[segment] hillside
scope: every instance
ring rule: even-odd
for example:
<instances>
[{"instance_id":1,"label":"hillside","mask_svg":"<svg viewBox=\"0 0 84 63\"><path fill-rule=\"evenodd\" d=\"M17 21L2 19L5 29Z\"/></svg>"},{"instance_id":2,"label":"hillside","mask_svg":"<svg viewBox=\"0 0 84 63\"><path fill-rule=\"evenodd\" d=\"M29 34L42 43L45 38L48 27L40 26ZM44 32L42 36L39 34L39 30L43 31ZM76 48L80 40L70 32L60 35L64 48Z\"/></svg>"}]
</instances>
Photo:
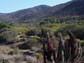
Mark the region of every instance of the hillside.
<instances>
[{"instance_id":1,"label":"hillside","mask_svg":"<svg viewBox=\"0 0 84 63\"><path fill-rule=\"evenodd\" d=\"M5 22L17 21L17 20L21 19L21 21L24 20L26 18L23 19L23 17L27 16L28 18L26 19L31 19L33 16L34 15L37 13L39 13L50 8L50 6L44 5L41 5L31 8L20 10L15 12L9 13L4 14L6 13L0 13L0 21Z\"/></svg>"},{"instance_id":2,"label":"hillside","mask_svg":"<svg viewBox=\"0 0 84 63\"><path fill-rule=\"evenodd\" d=\"M1 13L0 14L0 21L5 22L12 22L10 21L20 22L27 21L25 22L37 21L45 19L49 17L58 17L56 18L60 17L63 18L61 17L68 16L83 16L84 14L83 10L84 11L83 7L84 9L84 3L83 5L84 0L73 0L71 1L70 1L66 3L61 4L51 7L46 5L42 5L31 8L26 9L17 11L15 12L5 14ZM81 19L83 18L78 17Z\"/></svg>"},{"instance_id":3,"label":"hillside","mask_svg":"<svg viewBox=\"0 0 84 63\"><path fill-rule=\"evenodd\" d=\"M51 15L57 16L62 15L62 16L71 15L84 15L84 11L83 13L84 9L83 10L84 6L84 3L83 5L84 0L73 0L71 3L62 9L56 12L53 12L55 13Z\"/></svg>"}]
</instances>

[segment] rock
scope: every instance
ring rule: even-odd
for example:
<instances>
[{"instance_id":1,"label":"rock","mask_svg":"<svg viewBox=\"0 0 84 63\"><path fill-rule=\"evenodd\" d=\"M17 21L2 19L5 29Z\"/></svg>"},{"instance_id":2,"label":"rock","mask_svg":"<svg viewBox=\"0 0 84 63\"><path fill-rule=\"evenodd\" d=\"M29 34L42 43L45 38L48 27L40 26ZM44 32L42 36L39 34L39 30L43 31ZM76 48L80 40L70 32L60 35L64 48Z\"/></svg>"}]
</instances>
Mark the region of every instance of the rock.
<instances>
[{"instance_id":1,"label":"rock","mask_svg":"<svg viewBox=\"0 0 84 63\"><path fill-rule=\"evenodd\" d=\"M28 56L27 55L26 59L28 63L37 63L37 61L36 57Z\"/></svg>"}]
</instances>

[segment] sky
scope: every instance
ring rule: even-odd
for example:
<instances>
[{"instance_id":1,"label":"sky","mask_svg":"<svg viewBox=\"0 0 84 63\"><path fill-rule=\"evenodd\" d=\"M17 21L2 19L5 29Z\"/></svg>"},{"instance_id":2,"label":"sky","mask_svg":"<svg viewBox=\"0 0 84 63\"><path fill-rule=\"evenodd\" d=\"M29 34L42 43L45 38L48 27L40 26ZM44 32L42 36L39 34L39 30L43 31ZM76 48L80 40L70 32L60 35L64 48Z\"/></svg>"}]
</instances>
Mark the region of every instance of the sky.
<instances>
[{"instance_id":1,"label":"sky","mask_svg":"<svg viewBox=\"0 0 84 63\"><path fill-rule=\"evenodd\" d=\"M70 1L71 0L0 0L0 13L8 13L20 10L29 8L40 5L46 5L53 6L63 3Z\"/></svg>"}]
</instances>

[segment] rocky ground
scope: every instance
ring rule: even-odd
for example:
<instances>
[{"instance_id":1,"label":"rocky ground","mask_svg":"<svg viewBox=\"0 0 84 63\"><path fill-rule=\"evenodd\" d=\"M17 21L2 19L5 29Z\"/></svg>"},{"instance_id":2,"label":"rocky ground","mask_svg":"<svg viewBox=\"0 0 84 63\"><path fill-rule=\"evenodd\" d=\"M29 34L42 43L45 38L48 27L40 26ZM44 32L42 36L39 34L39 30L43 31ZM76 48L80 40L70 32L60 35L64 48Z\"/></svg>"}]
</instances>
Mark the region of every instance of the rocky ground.
<instances>
[{"instance_id":1,"label":"rocky ground","mask_svg":"<svg viewBox=\"0 0 84 63\"><path fill-rule=\"evenodd\" d=\"M37 51L29 50L22 50L17 48L13 48L8 45L1 45L0 48L0 63L42 63L42 59L41 54L36 52Z\"/></svg>"},{"instance_id":2,"label":"rocky ground","mask_svg":"<svg viewBox=\"0 0 84 63\"><path fill-rule=\"evenodd\" d=\"M4 44L0 45L0 63L43 63L43 59L42 52L41 50L42 46L38 47L31 47L31 49L21 49L17 46L20 45L24 44L24 42L17 42L19 43L9 44L11 45ZM84 45L82 48L83 54L81 60L80 58L80 62L79 61L78 59L76 63L83 63L84 63ZM22 39L24 38L20 38L18 39ZM19 35L18 37L20 37Z\"/></svg>"},{"instance_id":3,"label":"rocky ground","mask_svg":"<svg viewBox=\"0 0 84 63\"><path fill-rule=\"evenodd\" d=\"M4 45L0 46L0 63L43 63L42 60L43 62L41 54L36 52L37 51L29 50L23 50L19 49L15 48L17 49L12 48L8 45ZM84 47L82 47L83 51L83 55L81 59L81 63L84 63ZM78 63L80 63L79 61ZM76 61L76 63L77 63L77 62Z\"/></svg>"}]
</instances>

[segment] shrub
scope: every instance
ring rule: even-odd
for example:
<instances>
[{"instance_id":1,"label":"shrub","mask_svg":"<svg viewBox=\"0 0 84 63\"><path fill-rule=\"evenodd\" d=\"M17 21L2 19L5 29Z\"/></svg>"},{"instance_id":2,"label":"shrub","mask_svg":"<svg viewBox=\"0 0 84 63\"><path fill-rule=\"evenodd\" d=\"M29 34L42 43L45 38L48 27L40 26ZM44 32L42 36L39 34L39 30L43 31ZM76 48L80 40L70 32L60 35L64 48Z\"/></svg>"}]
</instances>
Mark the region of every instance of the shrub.
<instances>
[{"instance_id":1,"label":"shrub","mask_svg":"<svg viewBox=\"0 0 84 63\"><path fill-rule=\"evenodd\" d=\"M19 45L19 48L24 49L31 49L33 47L40 47L41 45L41 44L38 39L36 39L28 38L25 43L24 43L21 45Z\"/></svg>"},{"instance_id":2,"label":"shrub","mask_svg":"<svg viewBox=\"0 0 84 63\"><path fill-rule=\"evenodd\" d=\"M17 33L16 31L12 30L7 30L1 33L0 34L0 43L3 43L12 42L16 39Z\"/></svg>"},{"instance_id":3,"label":"shrub","mask_svg":"<svg viewBox=\"0 0 84 63\"><path fill-rule=\"evenodd\" d=\"M9 27L8 26L7 24L4 24L0 22L0 29L5 28Z\"/></svg>"},{"instance_id":4,"label":"shrub","mask_svg":"<svg viewBox=\"0 0 84 63\"><path fill-rule=\"evenodd\" d=\"M26 35L29 36L34 36L39 34L40 32L40 31L36 29L32 29L32 30L26 32Z\"/></svg>"},{"instance_id":5,"label":"shrub","mask_svg":"<svg viewBox=\"0 0 84 63\"><path fill-rule=\"evenodd\" d=\"M81 42L81 46L84 46L84 42Z\"/></svg>"},{"instance_id":6,"label":"shrub","mask_svg":"<svg viewBox=\"0 0 84 63\"><path fill-rule=\"evenodd\" d=\"M84 28L83 24L81 25L77 23L73 23L71 24L67 24L60 26L60 27L56 33L54 34L57 34L57 32L61 32L63 35L67 35L67 32L65 31L69 30L78 38L83 40L84 38Z\"/></svg>"},{"instance_id":7,"label":"shrub","mask_svg":"<svg viewBox=\"0 0 84 63\"><path fill-rule=\"evenodd\" d=\"M34 53L33 55L37 57L38 59L42 59L43 57L41 53Z\"/></svg>"}]
</instances>

